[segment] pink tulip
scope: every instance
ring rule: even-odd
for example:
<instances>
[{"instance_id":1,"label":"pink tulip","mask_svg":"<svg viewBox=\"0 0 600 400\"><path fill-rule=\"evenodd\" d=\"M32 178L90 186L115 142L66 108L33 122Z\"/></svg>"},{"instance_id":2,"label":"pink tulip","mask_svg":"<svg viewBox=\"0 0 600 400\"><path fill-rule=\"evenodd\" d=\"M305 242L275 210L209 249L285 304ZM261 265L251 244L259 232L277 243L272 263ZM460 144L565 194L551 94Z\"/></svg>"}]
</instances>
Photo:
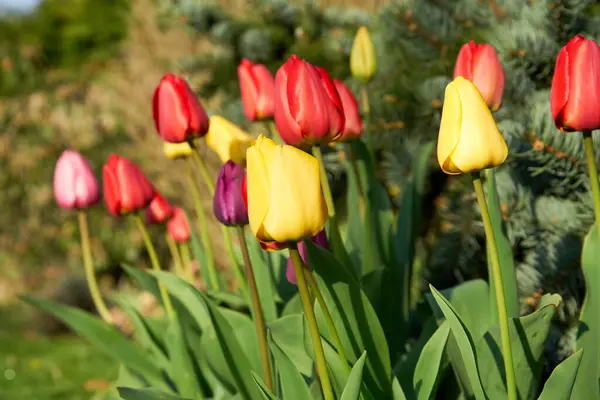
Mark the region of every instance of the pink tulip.
<instances>
[{"instance_id":1,"label":"pink tulip","mask_svg":"<svg viewBox=\"0 0 600 400\"><path fill-rule=\"evenodd\" d=\"M60 207L66 209L83 209L91 206L97 203L100 199L100 195L99 184L88 161L79 153L73 150L65 150L59 158L55 167L53 184L55 200Z\"/></svg>"}]
</instances>

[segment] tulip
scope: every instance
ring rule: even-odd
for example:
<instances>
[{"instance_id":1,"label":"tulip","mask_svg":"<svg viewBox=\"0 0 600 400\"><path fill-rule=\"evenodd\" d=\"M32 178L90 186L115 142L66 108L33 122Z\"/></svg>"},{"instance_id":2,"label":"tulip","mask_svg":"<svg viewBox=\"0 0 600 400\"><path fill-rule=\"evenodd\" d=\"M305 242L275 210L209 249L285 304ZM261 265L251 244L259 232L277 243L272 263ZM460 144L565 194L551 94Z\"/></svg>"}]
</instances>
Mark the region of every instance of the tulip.
<instances>
[{"instance_id":1,"label":"tulip","mask_svg":"<svg viewBox=\"0 0 600 400\"><path fill-rule=\"evenodd\" d=\"M263 64L254 64L250 61L243 58L238 68L238 73L242 103L244 113L248 120L254 121L272 117L274 113L274 79L270 71Z\"/></svg>"},{"instance_id":2,"label":"tulip","mask_svg":"<svg viewBox=\"0 0 600 400\"><path fill-rule=\"evenodd\" d=\"M321 247L327 249L328 245L327 236L324 230L311 238L311 241ZM297 279L294 270L291 258L288 258L286 273L286 277L289 282L293 284L297 284ZM308 262L307 247L303 241L298 243L297 247L303 261L306 267L310 269Z\"/></svg>"},{"instance_id":3,"label":"tulip","mask_svg":"<svg viewBox=\"0 0 600 400\"><path fill-rule=\"evenodd\" d=\"M189 222L185 213L181 208L174 208L172 216L167 223L167 231L174 241L178 243L183 243L189 241L191 236L191 232Z\"/></svg>"},{"instance_id":4,"label":"tulip","mask_svg":"<svg viewBox=\"0 0 600 400\"><path fill-rule=\"evenodd\" d=\"M338 80L333 80L341 100L345 117L345 125L342 134L337 141L347 141L357 139L362 134L362 123L357 100L348 87Z\"/></svg>"},{"instance_id":5,"label":"tulip","mask_svg":"<svg viewBox=\"0 0 600 400\"><path fill-rule=\"evenodd\" d=\"M146 219L147 224L161 224L167 221L172 216L173 212L173 208L166 199L156 192L153 198L147 208L145 213Z\"/></svg>"},{"instance_id":6,"label":"tulip","mask_svg":"<svg viewBox=\"0 0 600 400\"><path fill-rule=\"evenodd\" d=\"M600 129L600 47L595 41L586 39L579 35L575 35L560 51L557 58L552 84L550 98L551 112L557 128L564 132L577 131L588 131Z\"/></svg>"},{"instance_id":7,"label":"tulip","mask_svg":"<svg viewBox=\"0 0 600 400\"><path fill-rule=\"evenodd\" d=\"M470 81L462 77L456 77L446 88L439 133L437 149L438 161L442 170L446 173L452 175L473 172L501 165L508 156L508 147L494 120L489 108L475 85Z\"/></svg>"},{"instance_id":8,"label":"tulip","mask_svg":"<svg viewBox=\"0 0 600 400\"><path fill-rule=\"evenodd\" d=\"M462 46L458 55L454 70L454 78L461 76L473 82L481 93L489 108L493 111L499 109L502 101L505 79L505 74L495 49L490 44L477 44L473 41Z\"/></svg>"},{"instance_id":9,"label":"tulip","mask_svg":"<svg viewBox=\"0 0 600 400\"><path fill-rule=\"evenodd\" d=\"M143 210L153 199L155 192L151 184L138 167L132 162L115 154L111 154L103 167L103 188L105 205L109 212L117 216L128 213Z\"/></svg>"},{"instance_id":10,"label":"tulip","mask_svg":"<svg viewBox=\"0 0 600 400\"><path fill-rule=\"evenodd\" d=\"M350 67L353 77L366 82L370 81L376 72L377 68L375 49L370 36L368 30L365 26L361 26L357 31L352 47L350 57Z\"/></svg>"},{"instance_id":11,"label":"tulip","mask_svg":"<svg viewBox=\"0 0 600 400\"><path fill-rule=\"evenodd\" d=\"M88 161L79 153L73 150L65 150L58 159L54 172L53 186L54 194L57 203L61 208L68 209L83 209L91 206L97 203L100 198L99 184Z\"/></svg>"},{"instance_id":12,"label":"tulip","mask_svg":"<svg viewBox=\"0 0 600 400\"><path fill-rule=\"evenodd\" d=\"M221 169L218 177L213 200L213 207L214 213L218 221L227 226L240 226L248 224L248 216L246 207L244 203L242 188L245 174L244 168L240 165L235 163L230 160L225 163Z\"/></svg>"},{"instance_id":13,"label":"tulip","mask_svg":"<svg viewBox=\"0 0 600 400\"><path fill-rule=\"evenodd\" d=\"M222 117L217 115L210 118L210 128L205 138L207 144L219 157L223 163L231 160L238 164L245 165L246 151L252 141L252 137L236 125Z\"/></svg>"},{"instance_id":14,"label":"tulip","mask_svg":"<svg viewBox=\"0 0 600 400\"><path fill-rule=\"evenodd\" d=\"M186 81L182 78L170 73L165 74L156 88L153 97L153 116L156 128L159 134L165 141L173 143L179 143L191 140L195 137L202 137L207 133L209 125L209 120L202 106Z\"/></svg>"},{"instance_id":15,"label":"tulip","mask_svg":"<svg viewBox=\"0 0 600 400\"><path fill-rule=\"evenodd\" d=\"M174 143L166 142L166 140L163 144L163 149L164 153L167 158L172 160L182 158L186 158L192 155L192 148L188 142Z\"/></svg>"},{"instance_id":16,"label":"tulip","mask_svg":"<svg viewBox=\"0 0 600 400\"><path fill-rule=\"evenodd\" d=\"M277 71L275 82L275 123L281 137L287 144L295 146L311 146L317 144L326 144L338 138L344 129L344 113L341 101L334 84L325 70L314 66L294 55Z\"/></svg>"}]
</instances>

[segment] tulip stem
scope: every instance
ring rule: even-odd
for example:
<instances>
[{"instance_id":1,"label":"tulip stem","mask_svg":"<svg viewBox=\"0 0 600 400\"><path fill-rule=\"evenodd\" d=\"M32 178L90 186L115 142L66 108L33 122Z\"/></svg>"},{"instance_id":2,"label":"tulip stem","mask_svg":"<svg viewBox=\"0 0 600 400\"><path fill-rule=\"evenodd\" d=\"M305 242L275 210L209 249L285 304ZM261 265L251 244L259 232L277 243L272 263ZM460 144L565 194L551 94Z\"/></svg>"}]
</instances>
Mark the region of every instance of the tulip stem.
<instances>
[{"instance_id":1,"label":"tulip stem","mask_svg":"<svg viewBox=\"0 0 600 400\"><path fill-rule=\"evenodd\" d=\"M188 168L188 181L194 200L196 215L197 217L199 230L208 265L207 268L209 275L209 280L210 288L214 290L219 290L220 286L215 266L212 250L210 243L208 228L200 195L200 193L195 180L192 168Z\"/></svg>"},{"instance_id":2,"label":"tulip stem","mask_svg":"<svg viewBox=\"0 0 600 400\"><path fill-rule=\"evenodd\" d=\"M187 242L183 242L179 244L179 247L181 254L183 269L182 273L185 278L189 283L193 285L195 280L190 249Z\"/></svg>"},{"instance_id":3,"label":"tulip stem","mask_svg":"<svg viewBox=\"0 0 600 400\"><path fill-rule=\"evenodd\" d=\"M162 270L158 256L147 229L141 216L139 215L134 215L134 218L137 224L139 230L142 235L151 262L152 268L156 271L160 271ZM174 320L174 312L170 297L163 283L159 281L158 284L159 289L166 313L170 320Z\"/></svg>"},{"instance_id":4,"label":"tulip stem","mask_svg":"<svg viewBox=\"0 0 600 400\"><path fill-rule=\"evenodd\" d=\"M278 144L282 143L282 141L277 128L273 120L272 119L270 120L265 122L265 123L267 127L268 137Z\"/></svg>"},{"instance_id":5,"label":"tulip stem","mask_svg":"<svg viewBox=\"0 0 600 400\"><path fill-rule=\"evenodd\" d=\"M590 182L592 191L594 208L595 214L596 224L600 224L600 189L593 145L592 131L583 131L584 145L588 169L590 178Z\"/></svg>"},{"instance_id":6,"label":"tulip stem","mask_svg":"<svg viewBox=\"0 0 600 400\"><path fill-rule=\"evenodd\" d=\"M194 151L192 153L195 161L205 182L209 189L209 192L213 197L215 189L215 185L210 176L206 164L202 158L200 154L200 150L193 141L190 141L190 145Z\"/></svg>"},{"instance_id":7,"label":"tulip stem","mask_svg":"<svg viewBox=\"0 0 600 400\"><path fill-rule=\"evenodd\" d=\"M266 328L258 291L256 280L254 275L253 268L249 255L243 227L237 227L239 241L243 256L251 299L251 303L252 307L257 334L265 382L267 388L272 391L274 387L271 369L270 357L266 333Z\"/></svg>"},{"instance_id":8,"label":"tulip stem","mask_svg":"<svg viewBox=\"0 0 600 400\"><path fill-rule=\"evenodd\" d=\"M222 230L225 237L225 242L232 266L234 268L234 272L243 296L249 303L250 300L245 278L241 267L237 261L234 252L231 236L228 226L221 225Z\"/></svg>"},{"instance_id":9,"label":"tulip stem","mask_svg":"<svg viewBox=\"0 0 600 400\"><path fill-rule=\"evenodd\" d=\"M361 106L363 113L363 120L364 130L366 134L367 146L372 157L375 163L375 157L373 141L372 134L371 130L369 126L370 122L370 107L368 93L367 84L363 84L361 88L360 94L361 102Z\"/></svg>"},{"instance_id":10,"label":"tulip stem","mask_svg":"<svg viewBox=\"0 0 600 400\"><path fill-rule=\"evenodd\" d=\"M175 273L179 278L184 278L183 269L182 258L176 243L169 233L165 233L165 237L173 262Z\"/></svg>"},{"instance_id":11,"label":"tulip stem","mask_svg":"<svg viewBox=\"0 0 600 400\"><path fill-rule=\"evenodd\" d=\"M492 269L492 278L494 283L498 313L502 350L505 370L507 391L509 400L517 400L517 391L515 379L514 365L511 344L509 326L506 303L503 286L502 276L497 246L491 221L481 180L482 172L472 175L473 183L477 199L480 209L484 226L484 229L489 249Z\"/></svg>"},{"instance_id":12,"label":"tulip stem","mask_svg":"<svg viewBox=\"0 0 600 400\"><path fill-rule=\"evenodd\" d=\"M294 244L289 250L290 255L295 273L304 311L312 341L315 356L315 360L317 371L321 384L322 392L323 390L324 400L333 400L334 398L331 382L329 376L323 347L313 307L304 273L304 268L302 260L298 250L297 245Z\"/></svg>"},{"instance_id":13,"label":"tulip stem","mask_svg":"<svg viewBox=\"0 0 600 400\"><path fill-rule=\"evenodd\" d=\"M308 282L312 292L315 296L320 305L331 335L332 334L338 353L346 371L350 373L351 369L348 362L340 337L334 323L333 318L326 305L325 300L319 288L315 278L307 268L303 268L305 272L306 279Z\"/></svg>"},{"instance_id":14,"label":"tulip stem","mask_svg":"<svg viewBox=\"0 0 600 400\"><path fill-rule=\"evenodd\" d=\"M114 322L113 317L103 299L99 289L95 273L92 256L89 235L89 231L87 221L87 217L84 211L79 211L78 218L80 230L82 255L85 273L93 303L101 318L107 323L112 325Z\"/></svg>"},{"instance_id":15,"label":"tulip stem","mask_svg":"<svg viewBox=\"0 0 600 400\"><path fill-rule=\"evenodd\" d=\"M320 179L323 192L328 210L328 214L331 219L334 219L336 215L334 202L329 183L321 150L319 146L312 146L312 152L315 158L318 160L320 172Z\"/></svg>"}]
</instances>

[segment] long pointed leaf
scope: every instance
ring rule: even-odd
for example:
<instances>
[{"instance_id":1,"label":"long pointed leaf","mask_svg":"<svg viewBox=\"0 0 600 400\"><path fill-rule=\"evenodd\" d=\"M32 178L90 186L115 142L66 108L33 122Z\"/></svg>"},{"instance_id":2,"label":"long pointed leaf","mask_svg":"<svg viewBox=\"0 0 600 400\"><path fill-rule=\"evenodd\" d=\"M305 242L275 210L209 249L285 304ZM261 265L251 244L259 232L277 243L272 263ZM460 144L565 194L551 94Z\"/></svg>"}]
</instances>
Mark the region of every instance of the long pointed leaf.
<instances>
[{"instance_id":1,"label":"long pointed leaf","mask_svg":"<svg viewBox=\"0 0 600 400\"><path fill-rule=\"evenodd\" d=\"M362 383L362 378L365 361L367 356L367 352L365 351L353 366L349 376L348 380L341 397L341 400L358 400L360 397L360 390Z\"/></svg>"},{"instance_id":2,"label":"long pointed leaf","mask_svg":"<svg viewBox=\"0 0 600 400\"><path fill-rule=\"evenodd\" d=\"M310 391L304 379L298 370L287 356L270 337L269 343L279 375L282 391L282 395L283 399L311 400L312 398Z\"/></svg>"},{"instance_id":3,"label":"long pointed leaf","mask_svg":"<svg viewBox=\"0 0 600 400\"><path fill-rule=\"evenodd\" d=\"M579 371L584 350L580 349L556 367L545 384L543 390L538 399L539 400L565 400L576 399L573 395L573 391L576 379Z\"/></svg>"},{"instance_id":4,"label":"long pointed leaf","mask_svg":"<svg viewBox=\"0 0 600 400\"><path fill-rule=\"evenodd\" d=\"M435 394L440 378L440 369L446 344L450 331L449 323L446 320L437 330L424 347L417 363L413 378L413 388L416 394L418 400L425 400L435 398Z\"/></svg>"},{"instance_id":5,"label":"long pointed leaf","mask_svg":"<svg viewBox=\"0 0 600 400\"><path fill-rule=\"evenodd\" d=\"M186 338L179 321L173 320L166 332L166 344L169 352L169 356L171 364L171 376L175 382L179 393L183 396L193 398L198 395L202 395L202 390L199 381L196 376L192 359L186 344Z\"/></svg>"}]
</instances>

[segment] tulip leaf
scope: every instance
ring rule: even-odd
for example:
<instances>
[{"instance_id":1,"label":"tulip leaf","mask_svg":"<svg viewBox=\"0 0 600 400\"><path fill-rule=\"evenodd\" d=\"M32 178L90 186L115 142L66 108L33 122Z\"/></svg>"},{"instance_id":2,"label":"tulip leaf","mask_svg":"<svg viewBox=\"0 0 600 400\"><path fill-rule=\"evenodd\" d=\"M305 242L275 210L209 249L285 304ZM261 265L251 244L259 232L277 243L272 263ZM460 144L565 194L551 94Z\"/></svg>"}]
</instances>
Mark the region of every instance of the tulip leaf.
<instances>
[{"instance_id":1,"label":"tulip leaf","mask_svg":"<svg viewBox=\"0 0 600 400\"><path fill-rule=\"evenodd\" d=\"M512 251L510 243L503 230L502 213L496 185L495 173L496 169L486 169L485 174L486 178L487 202L491 223L493 228L495 241L497 246L502 278L504 295L506 303L507 313L509 318L519 317L519 300L517 291L516 272ZM490 282L490 299L489 303L492 320L498 323L498 314L494 282L489 251L487 246L488 274Z\"/></svg>"},{"instance_id":2,"label":"tulip leaf","mask_svg":"<svg viewBox=\"0 0 600 400\"><path fill-rule=\"evenodd\" d=\"M308 253L309 263L315 272L318 280L318 285L333 319L349 362L355 363L365 350L369 353L364 380L376 399L387 395L391 392L391 365L388 347L383 330L371 303L358 284L328 250L318 247L309 241L305 241ZM331 344L333 341L322 312L319 307L316 311L321 333Z\"/></svg>"},{"instance_id":3,"label":"tulip leaf","mask_svg":"<svg viewBox=\"0 0 600 400\"><path fill-rule=\"evenodd\" d=\"M476 399L488 399L483 388L478 369L474 343L472 337L462 319L450 302L436 289L431 285L429 285L431 291L434 298L449 324L451 332L456 340L457 346L464 364L471 388Z\"/></svg>"},{"instance_id":4,"label":"tulip leaf","mask_svg":"<svg viewBox=\"0 0 600 400\"><path fill-rule=\"evenodd\" d=\"M303 377L289 357L281 350L273 340L269 336L269 346L271 350L279 376L281 387L282 397L285 399L311 400L312 398L310 391Z\"/></svg>"},{"instance_id":5,"label":"tulip leaf","mask_svg":"<svg viewBox=\"0 0 600 400\"><path fill-rule=\"evenodd\" d=\"M299 372L308 377L312 375L313 362L306 350L304 345L305 341L305 322L302 314L293 314L279 318L268 325L269 330L271 335L271 339L278 347L292 362Z\"/></svg>"},{"instance_id":6,"label":"tulip leaf","mask_svg":"<svg viewBox=\"0 0 600 400\"><path fill-rule=\"evenodd\" d=\"M258 242L254 237L250 237L249 240L246 240L250 258L252 263L252 266L256 281L260 302L266 323L269 323L277 318L277 312L275 302L275 294L270 269L266 258L261 257L261 253L265 252L260 246Z\"/></svg>"},{"instance_id":7,"label":"tulip leaf","mask_svg":"<svg viewBox=\"0 0 600 400\"><path fill-rule=\"evenodd\" d=\"M177 387L178 393L189 398L194 398L203 392L196 376L192 358L188 350L186 337L179 320L177 318L171 322L166 332L166 343L171 363L171 376Z\"/></svg>"},{"instance_id":8,"label":"tulip leaf","mask_svg":"<svg viewBox=\"0 0 600 400\"><path fill-rule=\"evenodd\" d=\"M406 400L407 398L397 378L395 377L394 376L392 383L392 400Z\"/></svg>"},{"instance_id":9,"label":"tulip leaf","mask_svg":"<svg viewBox=\"0 0 600 400\"><path fill-rule=\"evenodd\" d=\"M252 371L251 374L253 380L260 392L262 400L279 400L279 398L272 393L267 387L262 378Z\"/></svg>"},{"instance_id":10,"label":"tulip leaf","mask_svg":"<svg viewBox=\"0 0 600 400\"><path fill-rule=\"evenodd\" d=\"M358 400L360 397L360 390L362 383L362 379L365 362L367 355L366 350L353 366L349 376L345 387L341 396L341 400Z\"/></svg>"},{"instance_id":11,"label":"tulip leaf","mask_svg":"<svg viewBox=\"0 0 600 400\"><path fill-rule=\"evenodd\" d=\"M295 293L297 294L294 296L285 304L281 313L281 316L287 316L291 315L300 314L303 312L303 308L301 298L299 293Z\"/></svg>"},{"instance_id":12,"label":"tulip leaf","mask_svg":"<svg viewBox=\"0 0 600 400\"><path fill-rule=\"evenodd\" d=\"M579 373L584 349L580 349L557 366L552 373L544 385L542 392L537 400L565 400L576 399L573 395L573 391L578 373Z\"/></svg>"},{"instance_id":13,"label":"tulip leaf","mask_svg":"<svg viewBox=\"0 0 600 400\"><path fill-rule=\"evenodd\" d=\"M576 348L585 350L581 363L580 372L577 377L573 394L573 399L600 400L599 380L600 376L600 270L600 249L597 222L590 230L584 241L581 265L585 281L586 293L581 310Z\"/></svg>"},{"instance_id":14,"label":"tulip leaf","mask_svg":"<svg viewBox=\"0 0 600 400\"><path fill-rule=\"evenodd\" d=\"M416 394L417 400L425 400L435 398L435 394L440 378L440 373L442 361L447 340L449 336L450 330L449 324L446 320L439 327L423 348L416 366L413 377L413 388Z\"/></svg>"},{"instance_id":15,"label":"tulip leaf","mask_svg":"<svg viewBox=\"0 0 600 400\"><path fill-rule=\"evenodd\" d=\"M125 387L117 387L118 392L121 399L126 400L192 400L192 397L179 397L179 396L162 392L155 389L137 389Z\"/></svg>"}]
</instances>

